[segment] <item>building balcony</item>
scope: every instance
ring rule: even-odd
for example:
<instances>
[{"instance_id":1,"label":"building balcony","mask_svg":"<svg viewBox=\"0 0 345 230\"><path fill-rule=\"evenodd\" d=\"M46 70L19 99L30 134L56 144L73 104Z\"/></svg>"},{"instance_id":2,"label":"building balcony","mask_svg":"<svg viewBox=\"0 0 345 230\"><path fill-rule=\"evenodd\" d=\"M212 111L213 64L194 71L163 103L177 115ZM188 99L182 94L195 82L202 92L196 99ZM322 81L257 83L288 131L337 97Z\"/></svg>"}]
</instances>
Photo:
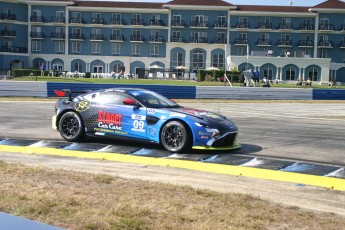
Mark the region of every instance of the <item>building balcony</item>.
<instances>
[{"instance_id":1,"label":"building balcony","mask_svg":"<svg viewBox=\"0 0 345 230\"><path fill-rule=\"evenodd\" d=\"M298 47L303 48L308 48L313 47L313 41L309 40L300 40L298 43Z\"/></svg>"},{"instance_id":2,"label":"building balcony","mask_svg":"<svg viewBox=\"0 0 345 230\"><path fill-rule=\"evenodd\" d=\"M150 25L153 26L164 26L163 20L150 20Z\"/></svg>"},{"instance_id":3,"label":"building balcony","mask_svg":"<svg viewBox=\"0 0 345 230\"><path fill-rule=\"evenodd\" d=\"M182 28L186 26L185 25L184 21L172 21L171 24L172 27L178 27Z\"/></svg>"},{"instance_id":4,"label":"building balcony","mask_svg":"<svg viewBox=\"0 0 345 230\"><path fill-rule=\"evenodd\" d=\"M272 24L270 23L259 23L257 28L260 30L272 30Z\"/></svg>"},{"instance_id":5,"label":"building balcony","mask_svg":"<svg viewBox=\"0 0 345 230\"><path fill-rule=\"evenodd\" d=\"M331 24L327 25L320 25L319 27L319 31L334 31L334 26Z\"/></svg>"},{"instance_id":6,"label":"building balcony","mask_svg":"<svg viewBox=\"0 0 345 230\"><path fill-rule=\"evenodd\" d=\"M75 17L71 17L73 18L70 18L70 23L73 24L84 24L85 20L84 22L84 18Z\"/></svg>"},{"instance_id":7,"label":"building balcony","mask_svg":"<svg viewBox=\"0 0 345 230\"><path fill-rule=\"evenodd\" d=\"M278 47L291 47L292 45L292 40L284 40L282 39L277 41L279 42L277 43Z\"/></svg>"},{"instance_id":8,"label":"building balcony","mask_svg":"<svg viewBox=\"0 0 345 230\"><path fill-rule=\"evenodd\" d=\"M104 41L105 39L103 34L91 34L90 37L90 41Z\"/></svg>"},{"instance_id":9,"label":"building balcony","mask_svg":"<svg viewBox=\"0 0 345 230\"><path fill-rule=\"evenodd\" d=\"M65 40L65 33L62 33L52 32L50 38L53 40Z\"/></svg>"},{"instance_id":10,"label":"building balcony","mask_svg":"<svg viewBox=\"0 0 345 230\"><path fill-rule=\"evenodd\" d=\"M53 16L52 18L51 16L50 22L53 23L65 23L65 17L59 17Z\"/></svg>"},{"instance_id":11,"label":"building balcony","mask_svg":"<svg viewBox=\"0 0 345 230\"><path fill-rule=\"evenodd\" d=\"M248 40L246 39L236 39L235 41L235 45L238 46L246 46L248 44Z\"/></svg>"},{"instance_id":12,"label":"building balcony","mask_svg":"<svg viewBox=\"0 0 345 230\"><path fill-rule=\"evenodd\" d=\"M150 36L150 43L162 43L163 39L163 37L161 36Z\"/></svg>"},{"instance_id":13,"label":"building balcony","mask_svg":"<svg viewBox=\"0 0 345 230\"><path fill-rule=\"evenodd\" d=\"M121 35L112 34L110 37L110 41L113 42L123 42L124 41L124 37Z\"/></svg>"},{"instance_id":14,"label":"building balcony","mask_svg":"<svg viewBox=\"0 0 345 230\"><path fill-rule=\"evenodd\" d=\"M341 25L339 30L342 32L345 32L345 25Z\"/></svg>"},{"instance_id":15,"label":"building balcony","mask_svg":"<svg viewBox=\"0 0 345 230\"><path fill-rule=\"evenodd\" d=\"M113 18L110 20L110 24L113 25L122 25L120 26L124 25L124 20L122 19L117 19Z\"/></svg>"},{"instance_id":16,"label":"building balcony","mask_svg":"<svg viewBox=\"0 0 345 230\"><path fill-rule=\"evenodd\" d=\"M1 32L1 36L4 37L10 37L15 38L16 36L16 31L14 30L2 30Z\"/></svg>"},{"instance_id":17,"label":"building balcony","mask_svg":"<svg viewBox=\"0 0 345 230\"><path fill-rule=\"evenodd\" d=\"M44 21L44 17L42 16L31 16L30 19L31 22L39 23L43 23Z\"/></svg>"},{"instance_id":18,"label":"building balcony","mask_svg":"<svg viewBox=\"0 0 345 230\"><path fill-rule=\"evenodd\" d=\"M131 42L143 42L144 40L144 36L141 35L141 36L132 35L131 38Z\"/></svg>"},{"instance_id":19,"label":"building balcony","mask_svg":"<svg viewBox=\"0 0 345 230\"><path fill-rule=\"evenodd\" d=\"M197 38L191 38L191 43L208 43L208 41L207 37L201 37Z\"/></svg>"},{"instance_id":20,"label":"building balcony","mask_svg":"<svg viewBox=\"0 0 345 230\"><path fill-rule=\"evenodd\" d=\"M105 24L105 22L103 18L91 18L90 23L91 24L97 25L101 25Z\"/></svg>"},{"instance_id":21,"label":"building balcony","mask_svg":"<svg viewBox=\"0 0 345 230\"><path fill-rule=\"evenodd\" d=\"M85 39L84 34L80 33L74 33L70 34L70 40L74 40L83 41Z\"/></svg>"},{"instance_id":22,"label":"building balcony","mask_svg":"<svg viewBox=\"0 0 345 230\"><path fill-rule=\"evenodd\" d=\"M16 14L1 13L1 20L9 20L13 21L16 20Z\"/></svg>"},{"instance_id":23,"label":"building balcony","mask_svg":"<svg viewBox=\"0 0 345 230\"><path fill-rule=\"evenodd\" d=\"M45 37L44 32L30 32L30 38L33 39L44 39Z\"/></svg>"},{"instance_id":24,"label":"building balcony","mask_svg":"<svg viewBox=\"0 0 345 230\"><path fill-rule=\"evenodd\" d=\"M318 48L333 48L333 42L331 41L322 41L318 42Z\"/></svg>"},{"instance_id":25,"label":"building balcony","mask_svg":"<svg viewBox=\"0 0 345 230\"><path fill-rule=\"evenodd\" d=\"M214 28L217 29L227 29L227 23L223 22L218 21L220 22L215 22L214 24Z\"/></svg>"},{"instance_id":26,"label":"building balcony","mask_svg":"<svg viewBox=\"0 0 345 230\"><path fill-rule=\"evenodd\" d=\"M215 38L213 42L215 44L226 44L226 39L224 38Z\"/></svg>"},{"instance_id":27,"label":"building balcony","mask_svg":"<svg viewBox=\"0 0 345 230\"><path fill-rule=\"evenodd\" d=\"M257 44L257 46L266 47L272 46L271 45L271 40L269 39L258 39Z\"/></svg>"},{"instance_id":28,"label":"building balcony","mask_svg":"<svg viewBox=\"0 0 345 230\"><path fill-rule=\"evenodd\" d=\"M279 28L277 29L285 31L288 30L293 30L293 24L291 23L280 23L279 26Z\"/></svg>"},{"instance_id":29,"label":"building balcony","mask_svg":"<svg viewBox=\"0 0 345 230\"><path fill-rule=\"evenodd\" d=\"M300 24L299 29L301 31L313 31L314 29L314 25L304 24Z\"/></svg>"},{"instance_id":30,"label":"building balcony","mask_svg":"<svg viewBox=\"0 0 345 230\"><path fill-rule=\"evenodd\" d=\"M184 42L184 38L182 37L171 37L171 42L176 42L183 43Z\"/></svg>"},{"instance_id":31,"label":"building balcony","mask_svg":"<svg viewBox=\"0 0 345 230\"><path fill-rule=\"evenodd\" d=\"M144 26L144 20L140 19L132 19L131 21L131 25L134 26Z\"/></svg>"},{"instance_id":32,"label":"building balcony","mask_svg":"<svg viewBox=\"0 0 345 230\"><path fill-rule=\"evenodd\" d=\"M234 28L239 29L243 29L241 30L245 29L249 29L249 23L238 22L237 24L236 22L236 27Z\"/></svg>"},{"instance_id":33,"label":"building balcony","mask_svg":"<svg viewBox=\"0 0 345 230\"><path fill-rule=\"evenodd\" d=\"M206 21L202 22L192 21L190 25L191 27L198 28L208 28L209 26L208 22Z\"/></svg>"},{"instance_id":34,"label":"building balcony","mask_svg":"<svg viewBox=\"0 0 345 230\"><path fill-rule=\"evenodd\" d=\"M340 47L341 49L345 49L345 41L344 41L340 42L339 48Z\"/></svg>"},{"instance_id":35,"label":"building balcony","mask_svg":"<svg viewBox=\"0 0 345 230\"><path fill-rule=\"evenodd\" d=\"M2 45L1 47L0 45L0 51L3 52L18 53L28 53L28 49L27 47L23 47L11 46Z\"/></svg>"}]
</instances>

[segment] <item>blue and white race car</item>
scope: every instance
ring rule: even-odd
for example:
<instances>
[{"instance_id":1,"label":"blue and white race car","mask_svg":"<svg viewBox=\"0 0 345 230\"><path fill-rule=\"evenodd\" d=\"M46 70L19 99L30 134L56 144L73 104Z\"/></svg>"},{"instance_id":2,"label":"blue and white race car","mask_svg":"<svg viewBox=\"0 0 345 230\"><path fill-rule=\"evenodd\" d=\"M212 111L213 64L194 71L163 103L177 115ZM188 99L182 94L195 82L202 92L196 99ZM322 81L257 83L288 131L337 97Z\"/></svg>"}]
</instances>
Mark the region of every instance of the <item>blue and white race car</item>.
<instances>
[{"instance_id":1,"label":"blue and white race car","mask_svg":"<svg viewBox=\"0 0 345 230\"><path fill-rule=\"evenodd\" d=\"M56 91L59 96L64 96L67 92L69 95L68 99L60 99L55 105L55 110L56 114L53 117L53 125L60 133L63 138L68 141L73 142L82 140L85 136L94 136L112 138L124 138L132 140L137 140L160 144L169 151L174 152L181 152L191 149L223 150L236 149L241 146L235 142L238 133L238 129L232 121L222 115L211 112L183 107L163 96L150 90L133 88L110 88L81 94L73 98L68 90Z\"/></svg>"}]
</instances>

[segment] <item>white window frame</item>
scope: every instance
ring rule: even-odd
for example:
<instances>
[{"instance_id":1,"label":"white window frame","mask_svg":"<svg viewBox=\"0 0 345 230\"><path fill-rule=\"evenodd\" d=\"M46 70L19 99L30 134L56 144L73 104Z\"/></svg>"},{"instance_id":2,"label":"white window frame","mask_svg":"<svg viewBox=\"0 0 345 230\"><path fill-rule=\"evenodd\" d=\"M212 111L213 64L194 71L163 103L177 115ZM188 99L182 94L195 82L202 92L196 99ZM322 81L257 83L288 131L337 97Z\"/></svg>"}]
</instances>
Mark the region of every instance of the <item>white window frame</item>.
<instances>
[{"instance_id":1,"label":"white window frame","mask_svg":"<svg viewBox=\"0 0 345 230\"><path fill-rule=\"evenodd\" d=\"M58 53L63 53L65 50L65 42L63 41L55 41L55 52Z\"/></svg>"},{"instance_id":2,"label":"white window frame","mask_svg":"<svg viewBox=\"0 0 345 230\"><path fill-rule=\"evenodd\" d=\"M136 43L133 43L131 46L131 54L134 55L140 55L140 44Z\"/></svg>"},{"instance_id":3,"label":"white window frame","mask_svg":"<svg viewBox=\"0 0 345 230\"><path fill-rule=\"evenodd\" d=\"M97 42L92 42L92 43L91 50L92 48L91 52L94 54L98 54L101 53L101 43Z\"/></svg>"},{"instance_id":4,"label":"white window frame","mask_svg":"<svg viewBox=\"0 0 345 230\"><path fill-rule=\"evenodd\" d=\"M79 42L72 42L72 53L80 53L81 51L81 43Z\"/></svg>"},{"instance_id":5,"label":"white window frame","mask_svg":"<svg viewBox=\"0 0 345 230\"><path fill-rule=\"evenodd\" d=\"M42 46L41 41L36 40L32 40L31 46L32 44L32 49L30 49L34 52L40 52L41 50L41 44Z\"/></svg>"},{"instance_id":6,"label":"white window frame","mask_svg":"<svg viewBox=\"0 0 345 230\"><path fill-rule=\"evenodd\" d=\"M150 47L150 55L153 56L158 56L159 54L159 45L157 44L151 44Z\"/></svg>"},{"instance_id":7,"label":"white window frame","mask_svg":"<svg viewBox=\"0 0 345 230\"><path fill-rule=\"evenodd\" d=\"M111 46L112 54L119 55L121 51L121 43L112 43Z\"/></svg>"}]
</instances>

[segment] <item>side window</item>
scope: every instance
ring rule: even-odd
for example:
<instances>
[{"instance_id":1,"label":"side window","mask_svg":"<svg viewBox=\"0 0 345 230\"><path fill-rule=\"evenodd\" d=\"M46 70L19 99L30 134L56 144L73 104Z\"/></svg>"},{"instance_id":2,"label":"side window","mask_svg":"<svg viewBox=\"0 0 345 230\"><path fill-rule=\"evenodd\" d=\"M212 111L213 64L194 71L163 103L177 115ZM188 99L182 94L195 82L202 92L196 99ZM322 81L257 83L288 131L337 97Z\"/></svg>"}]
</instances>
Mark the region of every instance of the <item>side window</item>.
<instances>
[{"instance_id":1,"label":"side window","mask_svg":"<svg viewBox=\"0 0 345 230\"><path fill-rule=\"evenodd\" d=\"M99 100L101 104L110 104L123 105L123 101L126 97L126 95L122 93L116 92L102 92Z\"/></svg>"},{"instance_id":2,"label":"side window","mask_svg":"<svg viewBox=\"0 0 345 230\"><path fill-rule=\"evenodd\" d=\"M90 94L89 94L84 97L85 99L91 102L98 102L100 98L100 93L98 92Z\"/></svg>"}]
</instances>

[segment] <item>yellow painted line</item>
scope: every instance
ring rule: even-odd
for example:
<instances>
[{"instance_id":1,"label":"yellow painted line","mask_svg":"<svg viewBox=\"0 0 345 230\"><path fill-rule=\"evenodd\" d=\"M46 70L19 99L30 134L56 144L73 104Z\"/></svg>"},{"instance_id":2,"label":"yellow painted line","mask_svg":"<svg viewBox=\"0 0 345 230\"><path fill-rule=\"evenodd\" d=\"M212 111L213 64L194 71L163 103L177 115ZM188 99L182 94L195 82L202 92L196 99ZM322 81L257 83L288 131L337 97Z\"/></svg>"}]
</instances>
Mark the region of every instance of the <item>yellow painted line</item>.
<instances>
[{"instance_id":1,"label":"yellow painted line","mask_svg":"<svg viewBox=\"0 0 345 230\"><path fill-rule=\"evenodd\" d=\"M55 156L73 157L80 158L105 160L130 163L134 163L159 166L168 167L172 167L195 170L214 173L248 177L256 178L301 184L323 187L336 190L345 191L345 181L344 179L321 176L311 175L289 172L247 167L240 166L226 165L211 163L172 159L136 156L125 154L98 152L89 152L39 147L34 147L12 146L0 145L0 151L5 152L10 152L28 154L57 155Z\"/></svg>"}]
</instances>

